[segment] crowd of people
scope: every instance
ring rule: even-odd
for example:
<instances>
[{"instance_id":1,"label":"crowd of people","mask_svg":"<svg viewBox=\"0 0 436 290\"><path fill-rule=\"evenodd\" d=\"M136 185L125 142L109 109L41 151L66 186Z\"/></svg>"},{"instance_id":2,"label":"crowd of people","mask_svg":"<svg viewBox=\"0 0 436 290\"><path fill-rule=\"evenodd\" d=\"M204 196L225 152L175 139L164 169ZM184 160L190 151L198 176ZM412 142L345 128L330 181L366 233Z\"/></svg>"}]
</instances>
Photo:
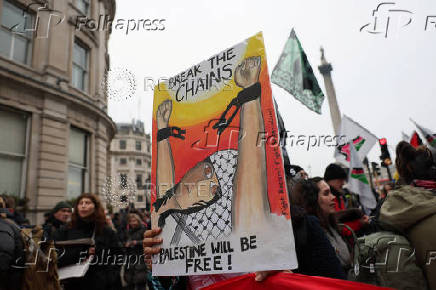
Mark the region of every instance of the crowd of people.
<instances>
[{"instance_id":1,"label":"crowd of people","mask_svg":"<svg viewBox=\"0 0 436 290\"><path fill-rule=\"evenodd\" d=\"M27 220L6 201L14 200L9 197L0 197L1 218L0 223L0 262L1 266L0 289L100 289L133 290L146 289L148 271L145 264L142 243L145 230L150 227L151 222L149 213L131 208L110 215L105 209L97 195L85 193L78 197L73 205L65 201L59 202L45 217L45 223L39 227L29 225ZM41 244L51 244L56 249L57 257L54 267L59 273L54 281L45 281L50 284L33 285L29 288L24 288L25 280L29 278L26 269L31 267L29 260L25 258L27 249L22 241L20 229L33 228L33 234L40 230L43 243L36 245L41 247L41 253L45 253ZM58 280L63 269L89 261L89 269L80 277ZM9 236L14 238L14 248L7 247L6 238L1 232L12 231ZM38 269L36 275L45 276L47 271ZM49 268L49 264L41 266Z\"/></svg>"},{"instance_id":2,"label":"crowd of people","mask_svg":"<svg viewBox=\"0 0 436 290\"><path fill-rule=\"evenodd\" d=\"M0 289L130 289L192 289L235 276L235 274L212 276L199 282L197 276L177 277L155 277L151 275L152 264L150 255L159 253L161 241L159 228L151 229L150 213L132 208L116 213L107 212L97 195L85 193L78 197L73 206L65 201L60 202L47 214L45 223L39 227L30 226L24 217L15 209L12 198L0 197ZM396 149L396 169L400 177L398 181L386 184L374 190L378 202L377 207L370 212L359 203L359 195L348 190L346 186L348 174L346 169L335 163L328 165L322 177L309 177L304 169L295 165L285 166L298 265L298 269L288 269L295 273L364 282L385 286L381 281L356 279L356 263L359 259L356 247L361 239L383 231L403 236L414 248L416 269L422 273L422 289L436 289L436 164L430 151L424 146L416 148L405 142L400 142ZM22 233L22 228L31 228L34 238L39 229L42 243L37 244L48 257L47 271L33 271L33 275L43 275L52 269L57 279L41 280L41 286L24 287L29 274L26 253L26 242ZM255 279L260 282L277 273L272 271L256 272ZM78 274L59 280L70 268L87 264L89 268L74 269ZM56 248L56 259L51 259L51 253L43 248L44 243ZM401 277L397 277L396 285L401 285Z\"/></svg>"},{"instance_id":3,"label":"crowd of people","mask_svg":"<svg viewBox=\"0 0 436 290\"><path fill-rule=\"evenodd\" d=\"M323 177L309 177L305 170L299 166L293 165L285 167L296 250L299 266L291 272L314 276L319 276L364 282L382 286L389 286L400 289L436 289L436 251L436 233L434 229L436 225L436 164L431 152L424 146L415 148L406 142L399 142L396 151L396 167L400 177L399 181L386 183L380 188L374 190L378 203L376 208L369 212L360 203L358 194L349 191L346 187L348 174L346 169L337 164L330 164L326 169ZM388 282L381 279L357 278L356 261L360 262L356 252L356 244L361 237L370 237L373 233L386 232L390 237L403 236L415 250L407 255L407 261L414 264L397 268L397 272L386 270L387 265L383 265ZM154 229L145 231L144 250L148 267L152 268L151 255L159 253L162 240L158 238L161 229ZM172 289L184 289L193 285L197 277L153 277L155 285L171 285ZM269 272L257 272L255 278L260 281L273 272ZM376 272L374 261L368 272ZM216 279L204 279L206 286L209 280L216 283ZM401 261L398 251L396 255L396 260ZM411 259L416 250L416 259ZM220 275L220 279L226 279L225 275ZM389 276L391 271L398 274Z\"/></svg>"}]
</instances>

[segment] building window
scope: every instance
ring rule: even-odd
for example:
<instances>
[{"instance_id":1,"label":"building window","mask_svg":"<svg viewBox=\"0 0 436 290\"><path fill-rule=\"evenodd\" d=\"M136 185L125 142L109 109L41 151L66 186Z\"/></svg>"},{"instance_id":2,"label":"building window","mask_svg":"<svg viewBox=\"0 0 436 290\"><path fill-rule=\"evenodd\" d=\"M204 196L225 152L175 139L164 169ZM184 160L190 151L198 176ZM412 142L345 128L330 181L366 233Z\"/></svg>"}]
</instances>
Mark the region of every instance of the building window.
<instances>
[{"instance_id":1,"label":"building window","mask_svg":"<svg viewBox=\"0 0 436 290\"><path fill-rule=\"evenodd\" d=\"M18 196L23 196L25 185L26 164L28 127L27 124L27 115L7 110L0 107L0 190L0 194L6 194Z\"/></svg>"},{"instance_id":2,"label":"building window","mask_svg":"<svg viewBox=\"0 0 436 290\"><path fill-rule=\"evenodd\" d=\"M136 165L141 166L142 164L142 160L140 159L136 159Z\"/></svg>"},{"instance_id":3,"label":"building window","mask_svg":"<svg viewBox=\"0 0 436 290\"><path fill-rule=\"evenodd\" d=\"M141 141L136 141L136 146L135 146L137 151L141 151L142 150L142 146Z\"/></svg>"},{"instance_id":4,"label":"building window","mask_svg":"<svg viewBox=\"0 0 436 290\"><path fill-rule=\"evenodd\" d=\"M77 88L83 91L87 91L88 87L89 62L88 57L89 59L89 50L77 41L74 42L73 55L72 80L72 85Z\"/></svg>"},{"instance_id":5,"label":"building window","mask_svg":"<svg viewBox=\"0 0 436 290\"><path fill-rule=\"evenodd\" d=\"M137 202L143 202L143 196L142 195L138 195L137 198Z\"/></svg>"},{"instance_id":6,"label":"building window","mask_svg":"<svg viewBox=\"0 0 436 290\"><path fill-rule=\"evenodd\" d=\"M120 175L120 187L123 188L127 188L127 175L128 174L122 173Z\"/></svg>"},{"instance_id":7,"label":"building window","mask_svg":"<svg viewBox=\"0 0 436 290\"><path fill-rule=\"evenodd\" d=\"M145 189L147 190L151 189L151 183L150 185L151 180L151 176L149 173L148 176L145 182L146 183L145 185Z\"/></svg>"},{"instance_id":8,"label":"building window","mask_svg":"<svg viewBox=\"0 0 436 290\"><path fill-rule=\"evenodd\" d=\"M120 165L126 165L127 163L127 159L125 158L120 158Z\"/></svg>"},{"instance_id":9,"label":"building window","mask_svg":"<svg viewBox=\"0 0 436 290\"><path fill-rule=\"evenodd\" d=\"M125 150L126 148L126 140L120 140L119 142L119 146L121 150Z\"/></svg>"},{"instance_id":10,"label":"building window","mask_svg":"<svg viewBox=\"0 0 436 290\"><path fill-rule=\"evenodd\" d=\"M3 1L0 30L0 54L15 61L29 65L31 61L32 48L33 30L34 17L26 11L16 6L8 1Z\"/></svg>"},{"instance_id":11,"label":"building window","mask_svg":"<svg viewBox=\"0 0 436 290\"><path fill-rule=\"evenodd\" d=\"M90 5L89 0L76 0L76 6L82 14L87 15L89 15L90 7Z\"/></svg>"},{"instance_id":12,"label":"building window","mask_svg":"<svg viewBox=\"0 0 436 290\"><path fill-rule=\"evenodd\" d=\"M142 176L141 174L137 174L136 177L136 184L138 189L142 187Z\"/></svg>"},{"instance_id":13,"label":"building window","mask_svg":"<svg viewBox=\"0 0 436 290\"><path fill-rule=\"evenodd\" d=\"M78 196L84 192L88 191L88 146L88 135L85 131L72 127L70 128L69 145L69 160L68 177L67 196L69 199L74 198Z\"/></svg>"}]
</instances>

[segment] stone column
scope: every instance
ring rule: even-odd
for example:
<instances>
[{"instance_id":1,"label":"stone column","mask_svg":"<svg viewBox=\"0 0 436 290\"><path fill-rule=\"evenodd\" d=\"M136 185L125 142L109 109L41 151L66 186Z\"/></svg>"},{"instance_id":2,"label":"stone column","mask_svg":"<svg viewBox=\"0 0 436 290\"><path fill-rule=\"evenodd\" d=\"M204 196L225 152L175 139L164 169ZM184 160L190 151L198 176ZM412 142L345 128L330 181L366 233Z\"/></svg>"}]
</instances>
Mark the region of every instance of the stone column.
<instances>
[{"instance_id":1,"label":"stone column","mask_svg":"<svg viewBox=\"0 0 436 290\"><path fill-rule=\"evenodd\" d=\"M336 96L335 90L332 79L331 74L332 68L331 64L326 61L324 54L324 50L325 49L321 48L321 65L318 67L321 74L323 75L325 87L328 99L331 117L335 134L338 135L340 134L341 120L341 115L337 101Z\"/></svg>"}]
</instances>

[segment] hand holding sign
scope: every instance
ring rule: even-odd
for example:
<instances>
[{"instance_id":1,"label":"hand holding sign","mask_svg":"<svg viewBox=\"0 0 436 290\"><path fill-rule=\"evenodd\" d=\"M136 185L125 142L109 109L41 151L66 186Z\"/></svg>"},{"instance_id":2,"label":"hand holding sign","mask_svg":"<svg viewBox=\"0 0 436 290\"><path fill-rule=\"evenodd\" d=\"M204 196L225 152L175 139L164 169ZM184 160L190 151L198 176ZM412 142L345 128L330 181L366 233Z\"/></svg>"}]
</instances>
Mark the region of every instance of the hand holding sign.
<instances>
[{"instance_id":1,"label":"hand holding sign","mask_svg":"<svg viewBox=\"0 0 436 290\"><path fill-rule=\"evenodd\" d=\"M145 231L144 236L143 243L143 247L145 259L146 264L148 269L151 270L152 268L152 261L151 256L160 252L161 248L159 247L152 247L162 244L162 239L156 237L161 233L162 229L160 228L156 228L154 229Z\"/></svg>"}]
</instances>

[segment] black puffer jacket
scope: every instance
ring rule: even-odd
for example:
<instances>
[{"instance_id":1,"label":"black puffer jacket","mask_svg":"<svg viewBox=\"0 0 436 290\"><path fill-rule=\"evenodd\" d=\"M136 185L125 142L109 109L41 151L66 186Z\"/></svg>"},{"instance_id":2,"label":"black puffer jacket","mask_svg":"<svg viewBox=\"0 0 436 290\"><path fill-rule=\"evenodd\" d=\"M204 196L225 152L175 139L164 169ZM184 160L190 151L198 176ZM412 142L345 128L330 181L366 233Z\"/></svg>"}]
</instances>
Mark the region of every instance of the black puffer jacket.
<instances>
[{"instance_id":1,"label":"black puffer jacket","mask_svg":"<svg viewBox=\"0 0 436 290\"><path fill-rule=\"evenodd\" d=\"M123 262L119 257L123 258L120 244L115 232L109 227L105 226L101 233L95 232L95 255L85 276L80 278L74 278L63 281L66 290L70 289L81 290L119 289L120 285L120 278L119 271L120 267ZM94 222L89 222L79 219L76 228L62 227L54 233L55 245L57 241L63 241L87 238L91 238L93 234L95 226ZM58 266L61 267L74 264L85 260L89 246L70 246L59 250Z\"/></svg>"},{"instance_id":2,"label":"black puffer jacket","mask_svg":"<svg viewBox=\"0 0 436 290\"><path fill-rule=\"evenodd\" d=\"M50 218L44 223L42 227L44 232L44 236L46 239L47 240L53 240L53 236L56 230L58 230L60 227L65 225L66 224L62 222L57 219L51 214Z\"/></svg>"}]
</instances>

